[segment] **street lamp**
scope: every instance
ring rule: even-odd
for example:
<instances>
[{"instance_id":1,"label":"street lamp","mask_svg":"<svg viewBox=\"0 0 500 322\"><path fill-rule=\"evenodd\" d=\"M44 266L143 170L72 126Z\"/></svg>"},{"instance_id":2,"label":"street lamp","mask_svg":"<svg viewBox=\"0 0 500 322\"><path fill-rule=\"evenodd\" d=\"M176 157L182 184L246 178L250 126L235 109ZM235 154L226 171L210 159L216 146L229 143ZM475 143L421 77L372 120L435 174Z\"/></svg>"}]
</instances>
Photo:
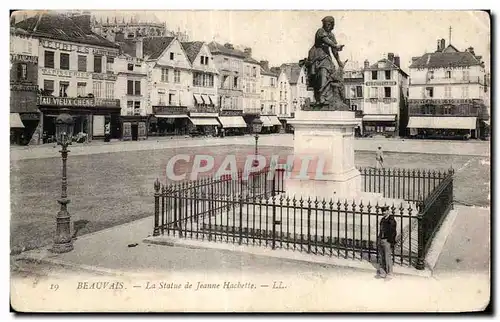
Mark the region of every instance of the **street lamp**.
<instances>
[{"instance_id":1,"label":"street lamp","mask_svg":"<svg viewBox=\"0 0 500 322\"><path fill-rule=\"evenodd\" d=\"M73 133L74 121L72 116L65 112L68 110L64 109L62 114L59 115L56 119L56 134L57 144L61 145L62 149L60 151L62 158L62 183L61 198L57 201L61 206L60 210L57 214L56 219L56 234L54 240L54 244L51 251L57 253L64 253L73 250L73 246L70 225L70 215L67 210L67 205L70 201L67 197L67 186L66 161L69 150L66 148L71 144Z\"/></svg>"},{"instance_id":2,"label":"street lamp","mask_svg":"<svg viewBox=\"0 0 500 322\"><path fill-rule=\"evenodd\" d=\"M262 128L262 124L263 124L262 120L260 120L260 117L257 117L253 120L252 125L252 131L255 135L255 158L253 162L254 166L257 166L258 164L257 156L258 154L258 138L259 138L258 134L261 132Z\"/></svg>"}]
</instances>

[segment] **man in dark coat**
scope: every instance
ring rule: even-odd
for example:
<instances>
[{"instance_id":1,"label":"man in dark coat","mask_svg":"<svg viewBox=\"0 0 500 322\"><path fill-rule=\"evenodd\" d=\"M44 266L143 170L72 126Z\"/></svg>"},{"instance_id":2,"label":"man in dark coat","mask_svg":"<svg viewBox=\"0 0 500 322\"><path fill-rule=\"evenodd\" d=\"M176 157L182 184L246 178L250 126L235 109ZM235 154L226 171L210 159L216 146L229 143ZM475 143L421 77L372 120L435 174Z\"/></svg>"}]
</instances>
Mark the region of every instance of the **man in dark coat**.
<instances>
[{"instance_id":1,"label":"man in dark coat","mask_svg":"<svg viewBox=\"0 0 500 322\"><path fill-rule=\"evenodd\" d=\"M393 269L392 250L396 242L397 230L397 225L395 220L393 216L389 211L389 207L384 205L381 209L383 216L380 222L380 226L378 240L378 244L380 267L377 274L384 278L388 276L392 276Z\"/></svg>"}]
</instances>

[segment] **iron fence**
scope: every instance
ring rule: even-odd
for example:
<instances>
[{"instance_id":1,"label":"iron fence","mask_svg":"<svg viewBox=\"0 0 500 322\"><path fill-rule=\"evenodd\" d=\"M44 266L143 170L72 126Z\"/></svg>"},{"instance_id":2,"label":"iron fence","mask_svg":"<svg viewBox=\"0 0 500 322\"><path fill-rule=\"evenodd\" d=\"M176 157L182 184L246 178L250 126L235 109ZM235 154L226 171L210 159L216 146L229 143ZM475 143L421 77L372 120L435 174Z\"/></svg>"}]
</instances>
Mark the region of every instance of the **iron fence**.
<instances>
[{"instance_id":1,"label":"iron fence","mask_svg":"<svg viewBox=\"0 0 500 322\"><path fill-rule=\"evenodd\" d=\"M344 200L299 198L287 196L285 192L285 171L281 169L272 170L268 168L256 173L246 175L240 172L234 175L161 186L159 181L155 181L155 217L154 236L165 235L173 237L268 247L272 249L285 249L319 255L378 261L376 240L379 233L379 222L382 216L380 209L383 205ZM453 197L453 171L443 172L396 170L380 170L360 169L367 192L381 193L384 197L400 199L401 204L391 205L390 210L397 223L397 242L393 249L393 256L395 263L423 269L423 260L434 234L449 210Z\"/></svg>"}]
</instances>

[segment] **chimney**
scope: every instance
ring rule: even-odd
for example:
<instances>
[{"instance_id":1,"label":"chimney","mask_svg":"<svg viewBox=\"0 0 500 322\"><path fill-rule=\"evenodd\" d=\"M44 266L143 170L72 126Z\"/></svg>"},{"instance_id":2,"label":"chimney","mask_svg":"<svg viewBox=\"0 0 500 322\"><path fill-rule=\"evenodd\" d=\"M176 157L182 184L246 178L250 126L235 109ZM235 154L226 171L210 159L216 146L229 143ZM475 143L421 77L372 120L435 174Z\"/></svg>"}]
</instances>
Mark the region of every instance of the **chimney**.
<instances>
[{"instance_id":1,"label":"chimney","mask_svg":"<svg viewBox=\"0 0 500 322\"><path fill-rule=\"evenodd\" d=\"M80 15L71 17L72 21L81 29L83 30L85 34L89 34L92 33L91 22L91 15L89 14L82 14L84 15Z\"/></svg>"},{"instance_id":2,"label":"chimney","mask_svg":"<svg viewBox=\"0 0 500 322\"><path fill-rule=\"evenodd\" d=\"M474 56L475 56L474 49L473 47L470 47L466 50L469 52Z\"/></svg>"},{"instance_id":3,"label":"chimney","mask_svg":"<svg viewBox=\"0 0 500 322\"><path fill-rule=\"evenodd\" d=\"M400 58L399 56L395 56L394 59L394 64L398 67L400 68L401 67L400 64Z\"/></svg>"},{"instance_id":4,"label":"chimney","mask_svg":"<svg viewBox=\"0 0 500 322\"><path fill-rule=\"evenodd\" d=\"M441 39L438 39L437 41L437 45L436 52L440 52L442 51L441 46Z\"/></svg>"},{"instance_id":5,"label":"chimney","mask_svg":"<svg viewBox=\"0 0 500 322\"><path fill-rule=\"evenodd\" d=\"M370 61L366 60L364 62L364 69L367 69L369 66L369 62Z\"/></svg>"},{"instance_id":6,"label":"chimney","mask_svg":"<svg viewBox=\"0 0 500 322\"><path fill-rule=\"evenodd\" d=\"M394 53L388 53L388 57L387 55L389 61L394 62Z\"/></svg>"},{"instance_id":7,"label":"chimney","mask_svg":"<svg viewBox=\"0 0 500 322\"><path fill-rule=\"evenodd\" d=\"M446 47L446 42L444 38L442 39L441 40L441 51L444 51Z\"/></svg>"},{"instance_id":8,"label":"chimney","mask_svg":"<svg viewBox=\"0 0 500 322\"><path fill-rule=\"evenodd\" d=\"M135 40L136 50L136 57L142 59L143 59L143 42L142 38L139 38Z\"/></svg>"},{"instance_id":9,"label":"chimney","mask_svg":"<svg viewBox=\"0 0 500 322\"><path fill-rule=\"evenodd\" d=\"M269 71L269 62L264 60L262 60L260 61L260 65L265 71Z\"/></svg>"},{"instance_id":10,"label":"chimney","mask_svg":"<svg viewBox=\"0 0 500 322\"><path fill-rule=\"evenodd\" d=\"M226 43L225 42L224 47L230 49L234 49L234 46L230 43Z\"/></svg>"},{"instance_id":11,"label":"chimney","mask_svg":"<svg viewBox=\"0 0 500 322\"><path fill-rule=\"evenodd\" d=\"M252 49L248 47L244 49L245 56L247 57L251 57L252 53Z\"/></svg>"},{"instance_id":12,"label":"chimney","mask_svg":"<svg viewBox=\"0 0 500 322\"><path fill-rule=\"evenodd\" d=\"M115 41L118 42L124 42L125 38L124 40L124 33L119 31L118 30L115 34Z\"/></svg>"}]
</instances>

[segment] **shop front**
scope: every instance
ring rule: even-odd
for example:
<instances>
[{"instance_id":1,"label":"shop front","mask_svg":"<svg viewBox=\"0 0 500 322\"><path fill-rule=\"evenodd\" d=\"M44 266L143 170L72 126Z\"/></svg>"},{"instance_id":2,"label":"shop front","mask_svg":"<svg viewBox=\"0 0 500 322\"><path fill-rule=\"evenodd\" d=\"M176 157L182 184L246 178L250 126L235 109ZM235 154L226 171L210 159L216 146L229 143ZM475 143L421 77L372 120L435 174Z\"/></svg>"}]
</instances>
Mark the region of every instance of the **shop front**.
<instances>
[{"instance_id":1,"label":"shop front","mask_svg":"<svg viewBox=\"0 0 500 322\"><path fill-rule=\"evenodd\" d=\"M188 135L189 133L191 123L188 115L188 111L187 107L179 106L153 106L154 119L153 117L151 117L152 121L150 127L150 134L153 136L169 136Z\"/></svg>"},{"instance_id":2,"label":"shop front","mask_svg":"<svg viewBox=\"0 0 500 322\"><path fill-rule=\"evenodd\" d=\"M409 120L408 126L410 133L410 137L416 138L443 139L462 139L477 138L478 129L479 125L476 117L444 116L411 116Z\"/></svg>"},{"instance_id":3,"label":"shop front","mask_svg":"<svg viewBox=\"0 0 500 322\"><path fill-rule=\"evenodd\" d=\"M40 130L37 131L40 121L40 112L37 106L37 86L33 85L11 85L10 106L11 116L10 114L11 143L19 145L35 144L39 144Z\"/></svg>"},{"instance_id":4,"label":"shop front","mask_svg":"<svg viewBox=\"0 0 500 322\"><path fill-rule=\"evenodd\" d=\"M89 97L83 98L64 98L48 96L38 96L38 107L42 114L42 139L44 143L51 143L55 141L56 125L56 118L63 112L68 113L73 116L74 123L73 136L74 141L79 143L88 142L92 140L102 140L106 137L117 138L117 130L121 127L120 122L120 105L119 100L109 99L101 99Z\"/></svg>"},{"instance_id":5,"label":"shop front","mask_svg":"<svg viewBox=\"0 0 500 322\"><path fill-rule=\"evenodd\" d=\"M279 133L282 125L280 121L276 115L261 115L260 118L263 122L263 131L264 133L264 129L269 133Z\"/></svg>"},{"instance_id":6,"label":"shop front","mask_svg":"<svg viewBox=\"0 0 500 322\"><path fill-rule=\"evenodd\" d=\"M218 113L204 113L190 112L189 115L190 120L193 126L190 132L191 136L217 136L219 133L219 129L221 125L218 120Z\"/></svg>"},{"instance_id":7,"label":"shop front","mask_svg":"<svg viewBox=\"0 0 500 322\"><path fill-rule=\"evenodd\" d=\"M365 114L362 119L362 123L363 127L362 131L365 136L382 135L388 137L396 137L398 129L397 122L397 114Z\"/></svg>"},{"instance_id":8,"label":"shop front","mask_svg":"<svg viewBox=\"0 0 500 322\"><path fill-rule=\"evenodd\" d=\"M148 119L146 116L142 116L136 115L138 116L121 116L121 125L122 133L121 137L123 141L133 141L146 140L148 136L148 131L147 131L149 123L148 124Z\"/></svg>"},{"instance_id":9,"label":"shop front","mask_svg":"<svg viewBox=\"0 0 500 322\"><path fill-rule=\"evenodd\" d=\"M221 125L221 135L242 135L247 133L247 123L246 123L241 110L221 110L218 119Z\"/></svg>"}]
</instances>

